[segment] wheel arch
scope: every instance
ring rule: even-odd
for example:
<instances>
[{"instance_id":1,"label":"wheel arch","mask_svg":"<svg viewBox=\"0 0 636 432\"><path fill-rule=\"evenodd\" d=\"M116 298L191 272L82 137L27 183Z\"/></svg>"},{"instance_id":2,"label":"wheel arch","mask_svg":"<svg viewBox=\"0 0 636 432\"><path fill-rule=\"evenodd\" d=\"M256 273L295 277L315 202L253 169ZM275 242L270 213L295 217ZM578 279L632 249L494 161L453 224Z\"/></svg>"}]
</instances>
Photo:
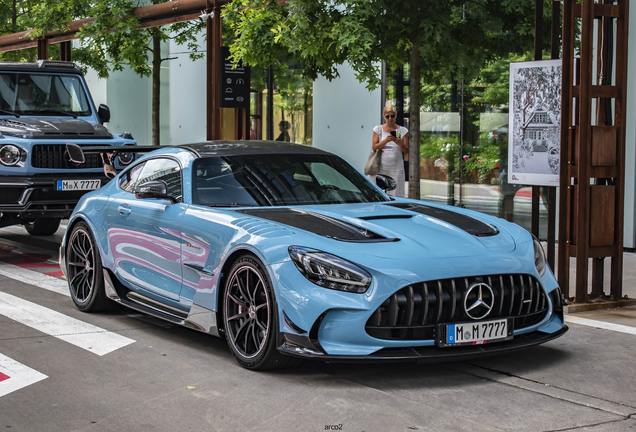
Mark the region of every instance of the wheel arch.
<instances>
[{"instance_id":1,"label":"wheel arch","mask_svg":"<svg viewBox=\"0 0 636 432\"><path fill-rule=\"evenodd\" d=\"M78 223L83 222L88 225L92 235L96 242L100 256L101 261L104 268L110 268L111 259L105 259L111 256L104 252L104 247L102 243L100 238L96 235L99 231L93 223L87 218L83 215L77 215L70 220L67 226L62 246L64 249L67 247L70 234L74 228Z\"/></svg>"},{"instance_id":2,"label":"wheel arch","mask_svg":"<svg viewBox=\"0 0 636 432\"><path fill-rule=\"evenodd\" d=\"M223 300L222 296L225 289L225 285L228 275L230 269L236 260L243 255L251 255L257 258L260 262L269 279L271 285L274 292L274 299L273 299L277 312L276 316L279 316L278 311L277 290L275 280L272 276L268 263L259 251L254 248L247 245L242 245L232 250L227 256L221 268L220 276L218 280L216 297L217 307L217 315L219 318L217 321L217 325L220 332L224 334L225 332L223 318Z\"/></svg>"}]
</instances>

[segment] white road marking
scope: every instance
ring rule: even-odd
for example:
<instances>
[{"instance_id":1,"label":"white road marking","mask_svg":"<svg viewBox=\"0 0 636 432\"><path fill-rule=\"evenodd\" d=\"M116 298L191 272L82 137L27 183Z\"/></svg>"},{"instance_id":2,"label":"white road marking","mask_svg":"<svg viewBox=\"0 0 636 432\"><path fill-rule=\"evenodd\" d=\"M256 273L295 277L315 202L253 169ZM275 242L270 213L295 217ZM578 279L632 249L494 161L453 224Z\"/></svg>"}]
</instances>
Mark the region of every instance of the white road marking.
<instances>
[{"instance_id":1,"label":"white road marking","mask_svg":"<svg viewBox=\"0 0 636 432\"><path fill-rule=\"evenodd\" d=\"M47 376L6 356L0 354L0 397L47 378Z\"/></svg>"},{"instance_id":2,"label":"white road marking","mask_svg":"<svg viewBox=\"0 0 636 432\"><path fill-rule=\"evenodd\" d=\"M0 292L0 314L28 326L101 356L128 345L136 341L123 336L103 329L30 302L6 293Z\"/></svg>"},{"instance_id":3,"label":"white road marking","mask_svg":"<svg viewBox=\"0 0 636 432\"><path fill-rule=\"evenodd\" d=\"M632 327L623 325L608 323L606 322L577 317L570 315L565 315L565 321L571 323L583 325L619 332L636 335L636 327Z\"/></svg>"},{"instance_id":4,"label":"white road marking","mask_svg":"<svg viewBox=\"0 0 636 432\"><path fill-rule=\"evenodd\" d=\"M70 296L68 285L67 281L58 278L34 271L22 268L11 264L5 263L0 261L0 275L2 275L16 280L67 296Z\"/></svg>"}]
</instances>

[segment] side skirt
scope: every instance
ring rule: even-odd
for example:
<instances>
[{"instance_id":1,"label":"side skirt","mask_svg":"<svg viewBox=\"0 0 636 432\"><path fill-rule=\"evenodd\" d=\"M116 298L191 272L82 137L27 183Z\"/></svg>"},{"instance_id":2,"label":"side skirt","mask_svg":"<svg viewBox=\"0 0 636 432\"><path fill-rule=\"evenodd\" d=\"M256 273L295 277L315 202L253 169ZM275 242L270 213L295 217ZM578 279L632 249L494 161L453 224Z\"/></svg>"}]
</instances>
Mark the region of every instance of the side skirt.
<instances>
[{"instance_id":1,"label":"side skirt","mask_svg":"<svg viewBox=\"0 0 636 432\"><path fill-rule=\"evenodd\" d=\"M217 313L213 311L195 304L193 305L188 313L179 310L163 304L155 300L129 290L123 286L112 273L104 268L104 272L105 291L108 298L129 308L154 317L215 336L219 337L219 332L217 324Z\"/></svg>"}]
</instances>

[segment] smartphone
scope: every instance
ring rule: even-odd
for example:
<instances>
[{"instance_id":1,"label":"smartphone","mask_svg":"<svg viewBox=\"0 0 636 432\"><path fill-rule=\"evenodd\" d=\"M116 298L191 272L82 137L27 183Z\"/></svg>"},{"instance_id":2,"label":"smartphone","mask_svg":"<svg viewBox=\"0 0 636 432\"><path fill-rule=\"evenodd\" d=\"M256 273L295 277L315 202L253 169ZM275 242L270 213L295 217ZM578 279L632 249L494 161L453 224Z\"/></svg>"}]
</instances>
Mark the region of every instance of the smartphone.
<instances>
[{"instance_id":1,"label":"smartphone","mask_svg":"<svg viewBox=\"0 0 636 432\"><path fill-rule=\"evenodd\" d=\"M394 136L396 136L396 131L390 131L390 134Z\"/></svg>"}]
</instances>

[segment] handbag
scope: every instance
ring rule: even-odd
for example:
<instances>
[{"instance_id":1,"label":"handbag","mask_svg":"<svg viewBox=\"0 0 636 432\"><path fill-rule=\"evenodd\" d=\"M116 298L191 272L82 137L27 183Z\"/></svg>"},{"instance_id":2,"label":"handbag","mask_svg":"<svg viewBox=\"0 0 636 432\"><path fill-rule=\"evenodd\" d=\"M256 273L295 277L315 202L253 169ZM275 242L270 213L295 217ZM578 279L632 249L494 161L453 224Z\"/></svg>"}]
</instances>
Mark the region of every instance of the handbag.
<instances>
[{"instance_id":1,"label":"handbag","mask_svg":"<svg viewBox=\"0 0 636 432\"><path fill-rule=\"evenodd\" d=\"M381 154L382 150L378 149L377 151L371 151L367 161L364 168L364 175L376 175L379 173L380 167Z\"/></svg>"}]
</instances>

